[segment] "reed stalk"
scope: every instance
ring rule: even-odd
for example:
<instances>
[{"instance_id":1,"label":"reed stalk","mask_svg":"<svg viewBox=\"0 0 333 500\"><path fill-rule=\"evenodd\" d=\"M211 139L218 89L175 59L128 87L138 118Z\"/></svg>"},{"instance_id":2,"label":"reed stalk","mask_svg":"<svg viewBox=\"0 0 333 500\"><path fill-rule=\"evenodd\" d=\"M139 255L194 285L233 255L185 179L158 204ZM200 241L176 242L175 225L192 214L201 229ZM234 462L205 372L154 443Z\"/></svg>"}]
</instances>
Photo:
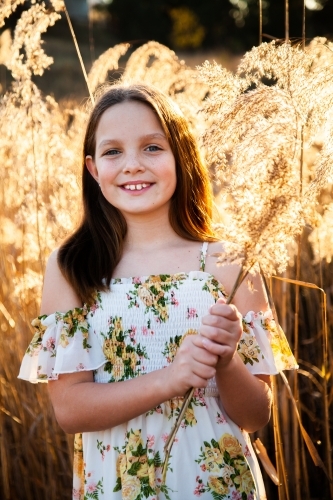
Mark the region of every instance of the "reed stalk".
<instances>
[{"instance_id":1,"label":"reed stalk","mask_svg":"<svg viewBox=\"0 0 333 500\"><path fill-rule=\"evenodd\" d=\"M94 97L91 91L88 79L88 77L83 60L79 46L77 40L71 20L66 7L64 9L65 14L69 27L73 40L75 46L82 71L87 87L92 104L94 105L95 101Z\"/></svg>"},{"instance_id":2,"label":"reed stalk","mask_svg":"<svg viewBox=\"0 0 333 500\"><path fill-rule=\"evenodd\" d=\"M162 473L162 484L165 484L166 480L167 470L169 460L172 448L175 438L185 414L188 407L193 396L195 388L192 388L185 394L183 403L180 409L180 412L172 428L164 447L164 454L165 454ZM230 304L232 301L239 287L247 276L253 265L253 264L245 267L241 267L236 280L231 291L226 300L226 304Z\"/></svg>"},{"instance_id":3,"label":"reed stalk","mask_svg":"<svg viewBox=\"0 0 333 500\"><path fill-rule=\"evenodd\" d=\"M288 42L289 42L289 0L285 0L285 41Z\"/></svg>"},{"instance_id":4,"label":"reed stalk","mask_svg":"<svg viewBox=\"0 0 333 500\"><path fill-rule=\"evenodd\" d=\"M279 401L279 396L277 388L278 383L276 376L273 385L273 405L272 409L275 451L277 469L279 480L283 482L279 484L278 492L279 500L290 500L287 472L285 463L281 433L280 421L279 416L280 412ZM279 329L279 324L276 310L272 295L272 279L269 280L269 286L263 272L262 277L264 286L267 296L270 309L271 309L274 320Z\"/></svg>"}]
</instances>

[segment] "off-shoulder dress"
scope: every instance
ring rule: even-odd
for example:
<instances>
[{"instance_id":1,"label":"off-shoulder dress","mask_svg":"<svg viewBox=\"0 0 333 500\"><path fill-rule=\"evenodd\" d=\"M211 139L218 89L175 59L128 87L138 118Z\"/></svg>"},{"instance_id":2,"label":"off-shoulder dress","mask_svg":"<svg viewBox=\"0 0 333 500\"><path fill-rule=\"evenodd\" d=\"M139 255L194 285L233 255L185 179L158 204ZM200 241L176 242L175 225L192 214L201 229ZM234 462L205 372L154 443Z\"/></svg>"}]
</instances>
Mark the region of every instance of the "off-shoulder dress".
<instances>
[{"instance_id":1,"label":"off-shoulder dress","mask_svg":"<svg viewBox=\"0 0 333 500\"><path fill-rule=\"evenodd\" d=\"M262 500L266 498L260 469L248 435L228 417L219 398L215 380L211 379L207 388L196 390L178 432L169 463L166 484L162 486L161 477L165 442L181 407L182 398L174 398L127 422L104 431L82 433L75 436L74 459L73 500L101 499L152 500L186 500L199 497L203 500ZM109 292L97 292L94 305L40 317L33 321L36 331L23 359L19 377L34 383L57 379L60 374L92 369L95 383L115 383L133 378L167 366L172 362L185 336L197 333L202 317L219 297L225 295L224 286L205 270L206 242L201 249L200 270L172 275L156 275L112 280ZM276 325L270 312L249 312L243 317L243 332L238 348L238 354L251 373L273 375L285 369L298 367L283 333Z\"/></svg>"}]
</instances>

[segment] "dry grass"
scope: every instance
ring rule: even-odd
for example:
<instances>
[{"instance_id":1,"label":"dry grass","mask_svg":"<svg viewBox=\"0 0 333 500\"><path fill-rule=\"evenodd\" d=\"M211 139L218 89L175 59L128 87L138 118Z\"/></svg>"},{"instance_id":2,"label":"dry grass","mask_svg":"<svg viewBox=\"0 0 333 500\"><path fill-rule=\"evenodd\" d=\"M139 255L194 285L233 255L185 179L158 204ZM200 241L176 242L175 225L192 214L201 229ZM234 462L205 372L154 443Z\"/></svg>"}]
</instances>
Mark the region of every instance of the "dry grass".
<instances>
[{"instance_id":1,"label":"dry grass","mask_svg":"<svg viewBox=\"0 0 333 500\"><path fill-rule=\"evenodd\" d=\"M235 74L215 64L205 63L199 72L189 67L167 48L152 41L134 51L128 59L122 75L122 81L138 80L153 83L173 97L191 122L212 172L217 174L214 184L221 228L228 239L245 245L260 237L261 264L268 273L286 268L284 277L316 284L327 293L327 321L322 315L322 293L316 289L272 279L272 288L281 323L298 355L300 370L298 376L290 375L289 380L299 400L299 409L303 423L327 468L332 464L332 431L328 416L333 405L332 364L332 340L327 338L325 323L331 336L333 328L332 245L332 142L333 59L332 44L320 38L311 42L304 51L289 44L263 44L245 55ZM6 500L47 499L57 500L70 497L72 468L72 439L64 435L55 422L44 385L33 386L17 379L20 362L32 334L29 321L38 314L43 270L48 254L75 225L80 192L76 176L80 161L80 140L86 112L70 102L59 104L49 96L43 96L31 79L33 75L41 74L52 61L42 50L41 35L59 16L37 2L19 21L9 53L0 55L15 78L13 86L1 99L0 143L2 178L0 193L0 315L0 497ZM332 490L322 470L314 466L302 443L289 398L281 381L276 379L277 399L289 488L279 487L279 499L333 499ZM110 49L96 61L87 79L92 90L109 78L110 71L116 70L128 47L122 44ZM273 429L269 426L258 434L272 461L281 465L281 454L274 456ZM302 237L298 255L293 246L287 255L285 242L301 229L303 219L308 223ZM273 212L282 226L278 238L268 219ZM268 498L278 498L277 487L267 480ZM247 211L256 216L246 232L243 217ZM7 2L1 14L6 15L21 2ZM259 222L266 221L267 233L258 232ZM58 11L64 7L60 0L51 3ZM273 248L269 245L274 238L278 244ZM259 258L254 247L251 258ZM295 461L295 448L300 461Z\"/></svg>"}]
</instances>

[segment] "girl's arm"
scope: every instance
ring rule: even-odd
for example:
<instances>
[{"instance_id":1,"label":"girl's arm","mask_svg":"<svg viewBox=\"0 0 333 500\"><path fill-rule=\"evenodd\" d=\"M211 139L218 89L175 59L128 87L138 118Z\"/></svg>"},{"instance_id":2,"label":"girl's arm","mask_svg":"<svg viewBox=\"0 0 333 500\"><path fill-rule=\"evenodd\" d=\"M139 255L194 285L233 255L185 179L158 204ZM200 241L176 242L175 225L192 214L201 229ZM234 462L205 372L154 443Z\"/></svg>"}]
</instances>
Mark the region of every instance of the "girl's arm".
<instances>
[{"instance_id":1,"label":"girl's arm","mask_svg":"<svg viewBox=\"0 0 333 500\"><path fill-rule=\"evenodd\" d=\"M216 366L216 379L223 407L231 419L246 431L253 432L266 425L270 417L271 401L271 384L269 375L254 375L249 372L241 359L237 354L237 346L242 334L242 316L249 311L264 312L268 309L267 298L264 292L261 277L257 275L251 278L253 291L250 290L246 282L242 284L236 294L232 305L226 305L224 299L219 299L216 304L211 307L208 315L203 318L201 330L201 344L212 353L219 355L219 360ZM216 267L212 273L226 286L226 289L229 293L238 273L238 266Z\"/></svg>"},{"instance_id":2,"label":"girl's arm","mask_svg":"<svg viewBox=\"0 0 333 500\"><path fill-rule=\"evenodd\" d=\"M108 384L95 383L93 379L93 372L89 371L59 375L58 380L49 381L48 385L50 397L53 405L56 417L60 425L66 432L71 433L103 430L123 423L152 409L161 403L174 397L183 396L190 387L206 387L209 379L215 375L215 366L218 360L218 356L208 351L197 343L195 345L190 336L184 340L173 363L167 367L127 381ZM56 252L50 257L46 271L43 292L41 314L48 314L58 311L67 311L75 307L83 307L81 302L58 268Z\"/></svg>"}]
</instances>

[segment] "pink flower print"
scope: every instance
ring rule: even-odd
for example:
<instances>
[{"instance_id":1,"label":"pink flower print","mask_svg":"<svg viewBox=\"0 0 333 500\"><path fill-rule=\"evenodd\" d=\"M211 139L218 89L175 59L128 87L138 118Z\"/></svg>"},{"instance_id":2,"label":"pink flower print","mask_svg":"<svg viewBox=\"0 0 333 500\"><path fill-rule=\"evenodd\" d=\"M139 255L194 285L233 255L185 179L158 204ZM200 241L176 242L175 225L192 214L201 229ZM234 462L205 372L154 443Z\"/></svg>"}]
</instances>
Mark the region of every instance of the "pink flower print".
<instances>
[{"instance_id":1,"label":"pink flower print","mask_svg":"<svg viewBox=\"0 0 333 500\"><path fill-rule=\"evenodd\" d=\"M47 351L53 351L55 347L55 339L52 337L50 337L46 342L45 346L46 346Z\"/></svg>"},{"instance_id":2,"label":"pink flower print","mask_svg":"<svg viewBox=\"0 0 333 500\"><path fill-rule=\"evenodd\" d=\"M93 315L98 308L99 310L99 306L97 302L96 302L90 306L90 311Z\"/></svg>"},{"instance_id":3,"label":"pink flower print","mask_svg":"<svg viewBox=\"0 0 333 500\"><path fill-rule=\"evenodd\" d=\"M143 326L142 329L142 334L146 336L148 335L148 328L145 326Z\"/></svg>"},{"instance_id":4,"label":"pink flower print","mask_svg":"<svg viewBox=\"0 0 333 500\"><path fill-rule=\"evenodd\" d=\"M247 499L248 500L254 500L254 495L252 492L248 494Z\"/></svg>"},{"instance_id":5,"label":"pink flower print","mask_svg":"<svg viewBox=\"0 0 333 500\"><path fill-rule=\"evenodd\" d=\"M93 482L91 483L87 486L87 492L91 493L95 493L93 492L97 491L97 484Z\"/></svg>"},{"instance_id":6,"label":"pink flower print","mask_svg":"<svg viewBox=\"0 0 333 500\"><path fill-rule=\"evenodd\" d=\"M147 435L147 447L150 449L152 449L155 443L155 436L153 435Z\"/></svg>"},{"instance_id":7,"label":"pink flower print","mask_svg":"<svg viewBox=\"0 0 333 500\"><path fill-rule=\"evenodd\" d=\"M87 472L87 477L91 477L92 473L90 471L88 474Z\"/></svg>"},{"instance_id":8,"label":"pink flower print","mask_svg":"<svg viewBox=\"0 0 333 500\"><path fill-rule=\"evenodd\" d=\"M132 345L136 345L135 335L136 333L136 328L135 326L131 326L130 331L129 329L129 334L131 341L134 344Z\"/></svg>"},{"instance_id":9,"label":"pink flower print","mask_svg":"<svg viewBox=\"0 0 333 500\"><path fill-rule=\"evenodd\" d=\"M80 500L80 490L74 488L72 493L73 497L74 500Z\"/></svg>"},{"instance_id":10,"label":"pink flower print","mask_svg":"<svg viewBox=\"0 0 333 500\"><path fill-rule=\"evenodd\" d=\"M81 371L85 369L84 365L82 363L78 363L80 364L76 367L76 371Z\"/></svg>"},{"instance_id":11,"label":"pink flower print","mask_svg":"<svg viewBox=\"0 0 333 500\"><path fill-rule=\"evenodd\" d=\"M233 490L231 499L234 500L242 500L242 497L240 492L238 491L234 491Z\"/></svg>"},{"instance_id":12,"label":"pink flower print","mask_svg":"<svg viewBox=\"0 0 333 500\"><path fill-rule=\"evenodd\" d=\"M111 448L109 444L106 446L106 450L107 452L110 451Z\"/></svg>"},{"instance_id":13,"label":"pink flower print","mask_svg":"<svg viewBox=\"0 0 333 500\"><path fill-rule=\"evenodd\" d=\"M204 485L203 487L202 481L198 475L196 478L197 485L193 493L194 493L195 496L201 496L201 494L205 492Z\"/></svg>"},{"instance_id":14,"label":"pink flower print","mask_svg":"<svg viewBox=\"0 0 333 500\"><path fill-rule=\"evenodd\" d=\"M162 439L164 442L165 444L169 436L169 434L165 433L163 433L161 437L162 437ZM178 438L176 437L175 436L174 443L178 442Z\"/></svg>"},{"instance_id":15,"label":"pink flower print","mask_svg":"<svg viewBox=\"0 0 333 500\"><path fill-rule=\"evenodd\" d=\"M187 319L190 319L198 317L197 310L194 308L189 308L188 306L187 311Z\"/></svg>"},{"instance_id":16,"label":"pink flower print","mask_svg":"<svg viewBox=\"0 0 333 500\"><path fill-rule=\"evenodd\" d=\"M141 284L141 282L140 277L135 277L132 279L132 283L135 284Z\"/></svg>"},{"instance_id":17,"label":"pink flower print","mask_svg":"<svg viewBox=\"0 0 333 500\"><path fill-rule=\"evenodd\" d=\"M178 306L179 305L179 301L175 298L175 296L174 292L171 292L171 304L175 306Z\"/></svg>"},{"instance_id":18,"label":"pink flower print","mask_svg":"<svg viewBox=\"0 0 333 500\"><path fill-rule=\"evenodd\" d=\"M218 424L222 424L227 422L222 412L221 415L218 411L217 413L216 421Z\"/></svg>"},{"instance_id":19,"label":"pink flower print","mask_svg":"<svg viewBox=\"0 0 333 500\"><path fill-rule=\"evenodd\" d=\"M204 464L203 463L200 467L202 471L206 471L206 465Z\"/></svg>"},{"instance_id":20,"label":"pink flower print","mask_svg":"<svg viewBox=\"0 0 333 500\"><path fill-rule=\"evenodd\" d=\"M245 446L244 455L246 457L251 457L251 453L247 445Z\"/></svg>"}]
</instances>

